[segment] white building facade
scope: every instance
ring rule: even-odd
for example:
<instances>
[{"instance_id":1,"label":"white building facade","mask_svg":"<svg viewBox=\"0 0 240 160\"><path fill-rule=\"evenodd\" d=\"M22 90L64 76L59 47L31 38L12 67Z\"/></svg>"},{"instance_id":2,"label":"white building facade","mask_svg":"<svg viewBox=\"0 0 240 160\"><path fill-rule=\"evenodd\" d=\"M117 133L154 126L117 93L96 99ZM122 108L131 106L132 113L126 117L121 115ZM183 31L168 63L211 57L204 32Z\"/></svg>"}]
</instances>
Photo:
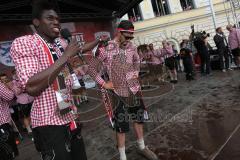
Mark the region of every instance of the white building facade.
<instances>
[{"instance_id":1,"label":"white building facade","mask_svg":"<svg viewBox=\"0 0 240 160\"><path fill-rule=\"evenodd\" d=\"M125 15L122 19L128 19L134 22L136 30L135 38L134 42L136 45L153 43L156 46L160 48L162 40L167 40L171 41L178 46L182 39L188 39L191 32L190 26L194 24L195 26L195 30L198 31L206 30L212 37L208 39L214 47L214 44L212 38L215 34L215 27L223 27L224 30L227 24L238 24L240 20L240 11L239 13L240 4L239 0L143 0L139 5L132 9L129 13ZM215 22L212 17L213 17L210 2L212 2L215 15ZM227 32L224 33L228 34Z\"/></svg>"}]
</instances>

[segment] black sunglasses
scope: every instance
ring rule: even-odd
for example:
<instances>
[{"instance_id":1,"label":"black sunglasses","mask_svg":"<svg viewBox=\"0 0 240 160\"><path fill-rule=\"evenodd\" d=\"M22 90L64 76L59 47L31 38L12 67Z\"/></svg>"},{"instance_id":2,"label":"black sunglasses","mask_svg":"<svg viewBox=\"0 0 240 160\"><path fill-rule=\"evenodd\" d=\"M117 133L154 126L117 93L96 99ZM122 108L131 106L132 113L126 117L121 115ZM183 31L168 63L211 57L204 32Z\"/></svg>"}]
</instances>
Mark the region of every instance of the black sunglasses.
<instances>
[{"instance_id":1,"label":"black sunglasses","mask_svg":"<svg viewBox=\"0 0 240 160\"><path fill-rule=\"evenodd\" d=\"M124 37L126 40L131 40L135 38L133 37L127 36L123 33L125 32L121 32L121 33Z\"/></svg>"}]
</instances>

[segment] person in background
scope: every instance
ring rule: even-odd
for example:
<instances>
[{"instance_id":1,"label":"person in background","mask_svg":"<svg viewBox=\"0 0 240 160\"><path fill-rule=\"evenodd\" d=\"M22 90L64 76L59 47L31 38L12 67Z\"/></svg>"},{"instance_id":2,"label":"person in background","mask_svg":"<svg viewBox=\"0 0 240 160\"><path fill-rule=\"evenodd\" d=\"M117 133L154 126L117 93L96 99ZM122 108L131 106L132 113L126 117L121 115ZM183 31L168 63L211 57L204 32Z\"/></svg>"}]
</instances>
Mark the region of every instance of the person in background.
<instances>
[{"instance_id":1,"label":"person in background","mask_svg":"<svg viewBox=\"0 0 240 160\"><path fill-rule=\"evenodd\" d=\"M234 60L237 67L240 68L240 29L235 28L231 25L227 25L226 29L230 32L229 33L228 40L231 51L234 57Z\"/></svg>"},{"instance_id":2,"label":"person in background","mask_svg":"<svg viewBox=\"0 0 240 160\"><path fill-rule=\"evenodd\" d=\"M14 78L11 83L12 85L13 90L15 90L15 95L17 99L16 101L18 104L19 110L22 117L23 115L23 122L24 126L26 129L30 138L32 138L32 134L31 123L30 114L32 106L32 105L34 98L23 91L20 83L16 75L12 78Z\"/></svg>"},{"instance_id":3,"label":"person in background","mask_svg":"<svg viewBox=\"0 0 240 160\"><path fill-rule=\"evenodd\" d=\"M150 72L152 75L154 79L159 79L158 75L162 73L162 70L163 58L162 58L160 50L154 49L152 42L151 44L149 44L147 48L148 48L148 52L145 54L147 54L149 58L148 60L150 71Z\"/></svg>"},{"instance_id":4,"label":"person in background","mask_svg":"<svg viewBox=\"0 0 240 160\"><path fill-rule=\"evenodd\" d=\"M173 50L176 64L175 63L176 67L176 70L179 72L183 71L182 70L180 61L181 59L180 55L178 51L179 50L177 50L175 45L172 45Z\"/></svg>"},{"instance_id":5,"label":"person in background","mask_svg":"<svg viewBox=\"0 0 240 160\"><path fill-rule=\"evenodd\" d=\"M180 50L183 49L187 49L191 50L189 45L187 44L189 44L189 40L185 39L184 38L180 44ZM181 72L182 71L185 69L183 68L184 69L181 68ZM181 58L181 52L180 54L180 60ZM179 66L181 67L181 65ZM183 66L184 68L184 65Z\"/></svg>"},{"instance_id":6,"label":"person in background","mask_svg":"<svg viewBox=\"0 0 240 160\"><path fill-rule=\"evenodd\" d=\"M209 35L204 35L206 34L202 35L201 36L197 41L194 41L194 44L196 48L198 53L200 55L201 63L201 67L200 65L201 70L201 74L204 76L206 75L210 75L210 60L209 47L208 38L207 40L208 36Z\"/></svg>"},{"instance_id":7,"label":"person in background","mask_svg":"<svg viewBox=\"0 0 240 160\"><path fill-rule=\"evenodd\" d=\"M151 77L151 74L147 74L150 73L149 63L150 61L150 57L147 56L148 51L147 47L148 45L146 44L144 44L137 47L137 52L139 56L140 62L140 71L139 75L140 79L140 82L142 85L149 84L149 81Z\"/></svg>"},{"instance_id":8,"label":"person in background","mask_svg":"<svg viewBox=\"0 0 240 160\"><path fill-rule=\"evenodd\" d=\"M176 64L174 54L174 52L172 48L172 45L166 41L164 41L162 42L163 48L161 50L162 57L163 55L165 58L165 64L168 68L171 71L169 72L171 81L169 82L173 83L177 83L178 82L177 77Z\"/></svg>"},{"instance_id":9,"label":"person in background","mask_svg":"<svg viewBox=\"0 0 240 160\"><path fill-rule=\"evenodd\" d=\"M193 62L193 58L191 50L187 48L182 48L180 51L180 55L183 61L184 69L184 70L186 74L186 80L190 80L188 81L194 80L194 72L193 68L194 66Z\"/></svg>"},{"instance_id":10,"label":"person in background","mask_svg":"<svg viewBox=\"0 0 240 160\"><path fill-rule=\"evenodd\" d=\"M6 76L7 75L3 74L0 77L1 77L0 84L0 155L1 159L6 160L10 160L16 157L19 153L17 146L15 142L15 137L12 126L11 125L12 123L11 116L9 108L9 103L14 97L14 92L10 89L10 85L5 82L4 79Z\"/></svg>"},{"instance_id":11,"label":"person in background","mask_svg":"<svg viewBox=\"0 0 240 160\"><path fill-rule=\"evenodd\" d=\"M9 110L11 111L11 115L14 122L18 122L19 120L19 108L18 104L16 100L16 94L14 100L12 100L10 104L9 104L12 109L13 110ZM14 70L13 69L11 76L12 74L11 82L11 86L13 86L12 83L15 79L17 79L16 75L16 71ZM17 130L16 131L17 133Z\"/></svg>"},{"instance_id":12,"label":"person in background","mask_svg":"<svg viewBox=\"0 0 240 160\"><path fill-rule=\"evenodd\" d=\"M226 72L226 70L231 70L229 63L229 51L228 47L229 48L227 40L221 27L218 27L216 30L216 35L214 37L214 41L216 45L220 60L221 71Z\"/></svg>"}]
</instances>

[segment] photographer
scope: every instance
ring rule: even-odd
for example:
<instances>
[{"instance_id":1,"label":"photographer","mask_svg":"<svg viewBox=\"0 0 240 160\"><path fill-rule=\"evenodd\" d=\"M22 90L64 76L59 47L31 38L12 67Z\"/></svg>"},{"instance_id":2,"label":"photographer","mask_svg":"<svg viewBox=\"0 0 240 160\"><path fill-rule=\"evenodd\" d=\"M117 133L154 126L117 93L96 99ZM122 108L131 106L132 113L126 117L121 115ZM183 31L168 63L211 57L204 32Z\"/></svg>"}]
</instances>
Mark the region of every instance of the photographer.
<instances>
[{"instance_id":1,"label":"photographer","mask_svg":"<svg viewBox=\"0 0 240 160\"><path fill-rule=\"evenodd\" d=\"M211 36L204 31L202 32L194 32L194 26L191 26L192 30L191 37L193 40L194 45L197 50L198 54L200 55L201 63L201 74L204 75L209 75L210 73L210 61L209 46L207 38Z\"/></svg>"}]
</instances>

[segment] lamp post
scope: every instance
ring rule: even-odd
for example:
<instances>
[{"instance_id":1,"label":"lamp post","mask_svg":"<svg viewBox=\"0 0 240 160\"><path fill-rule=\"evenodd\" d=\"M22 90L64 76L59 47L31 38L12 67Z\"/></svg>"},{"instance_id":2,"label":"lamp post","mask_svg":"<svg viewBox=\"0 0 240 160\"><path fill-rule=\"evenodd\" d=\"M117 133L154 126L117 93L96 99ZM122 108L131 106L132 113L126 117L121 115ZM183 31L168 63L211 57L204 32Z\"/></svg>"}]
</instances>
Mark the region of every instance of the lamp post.
<instances>
[{"instance_id":1,"label":"lamp post","mask_svg":"<svg viewBox=\"0 0 240 160\"><path fill-rule=\"evenodd\" d=\"M209 3L211 11L213 22L215 30L217 28L216 23L216 17L214 9L212 0L209 0Z\"/></svg>"},{"instance_id":2,"label":"lamp post","mask_svg":"<svg viewBox=\"0 0 240 160\"><path fill-rule=\"evenodd\" d=\"M238 0L237 1L235 0L230 0L230 3L229 1L231 9L233 17L234 22L237 27L239 27L238 17L236 13L236 8L240 7L238 6L240 5Z\"/></svg>"}]
</instances>

